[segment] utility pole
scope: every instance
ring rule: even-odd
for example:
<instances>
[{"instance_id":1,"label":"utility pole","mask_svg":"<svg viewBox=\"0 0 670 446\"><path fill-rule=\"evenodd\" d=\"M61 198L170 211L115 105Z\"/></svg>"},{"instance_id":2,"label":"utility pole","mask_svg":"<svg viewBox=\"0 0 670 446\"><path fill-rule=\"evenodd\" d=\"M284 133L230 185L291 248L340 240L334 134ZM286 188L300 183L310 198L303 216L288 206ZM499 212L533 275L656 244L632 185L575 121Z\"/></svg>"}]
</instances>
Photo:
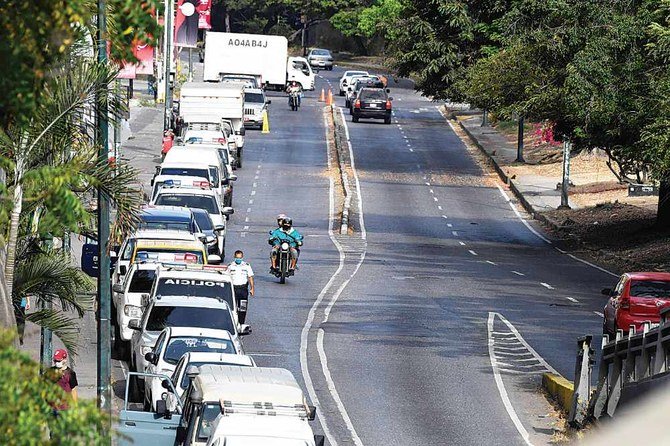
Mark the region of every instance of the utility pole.
<instances>
[{"instance_id":1,"label":"utility pole","mask_svg":"<svg viewBox=\"0 0 670 446\"><path fill-rule=\"evenodd\" d=\"M481 127L487 127L488 125L488 111L489 110L485 109L483 111Z\"/></svg>"},{"instance_id":2,"label":"utility pole","mask_svg":"<svg viewBox=\"0 0 670 446\"><path fill-rule=\"evenodd\" d=\"M97 331L97 398L99 408L110 417L106 425L108 436L107 444L111 444L111 327L110 323L111 309L110 259L108 255L108 247L110 232L110 211L108 198L102 189L98 188L98 252L99 264L97 309L96 313ZM108 110L106 90L109 86L105 85L99 89L97 101L97 137L99 148L98 156L99 162L108 162ZM98 61L102 64L107 64L107 37L106 14L106 0L98 0L97 4L98 8L97 25Z\"/></svg>"},{"instance_id":3,"label":"utility pole","mask_svg":"<svg viewBox=\"0 0 670 446\"><path fill-rule=\"evenodd\" d=\"M558 209L570 209L569 203L569 199L568 195L570 179L570 158L572 146L570 140L566 138L563 144L563 175L561 187L561 203Z\"/></svg>"},{"instance_id":4,"label":"utility pole","mask_svg":"<svg viewBox=\"0 0 670 446\"><path fill-rule=\"evenodd\" d=\"M173 47L172 43L173 39L173 24L174 9L173 11L174 0L166 0L165 25L165 52L164 56L165 62L165 70L164 74L165 88L165 100L164 104L165 108L164 125L164 131L170 128L171 115L172 111L172 107L170 79L172 55Z\"/></svg>"},{"instance_id":5,"label":"utility pole","mask_svg":"<svg viewBox=\"0 0 670 446\"><path fill-rule=\"evenodd\" d=\"M516 162L525 163L525 160L523 156L524 142L524 115L520 114L518 120L518 132L517 153Z\"/></svg>"},{"instance_id":6,"label":"utility pole","mask_svg":"<svg viewBox=\"0 0 670 446\"><path fill-rule=\"evenodd\" d=\"M301 41L303 49L303 57L307 57L307 15L303 13L301 16L302 30Z\"/></svg>"}]
</instances>

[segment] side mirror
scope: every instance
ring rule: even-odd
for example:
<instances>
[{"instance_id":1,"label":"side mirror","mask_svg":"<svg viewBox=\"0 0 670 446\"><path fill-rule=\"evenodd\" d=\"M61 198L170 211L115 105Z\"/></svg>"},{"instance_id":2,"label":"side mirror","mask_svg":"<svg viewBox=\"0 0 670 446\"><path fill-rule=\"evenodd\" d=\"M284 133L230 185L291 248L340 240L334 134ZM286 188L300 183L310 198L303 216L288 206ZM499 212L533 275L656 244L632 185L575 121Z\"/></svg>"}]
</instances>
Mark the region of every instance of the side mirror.
<instances>
[{"instance_id":1,"label":"side mirror","mask_svg":"<svg viewBox=\"0 0 670 446\"><path fill-rule=\"evenodd\" d=\"M141 330L140 321L139 319L131 319L128 324L128 327L133 330Z\"/></svg>"},{"instance_id":2,"label":"side mirror","mask_svg":"<svg viewBox=\"0 0 670 446\"><path fill-rule=\"evenodd\" d=\"M207 257L207 263L210 264L216 265L221 263L222 260L220 256L212 254Z\"/></svg>"},{"instance_id":3,"label":"side mirror","mask_svg":"<svg viewBox=\"0 0 670 446\"><path fill-rule=\"evenodd\" d=\"M601 290L601 294L606 296L608 297L612 295L612 289L610 288L604 288Z\"/></svg>"},{"instance_id":4,"label":"side mirror","mask_svg":"<svg viewBox=\"0 0 670 446\"><path fill-rule=\"evenodd\" d=\"M266 104L268 104L268 105L272 103L272 101L270 100L266 100Z\"/></svg>"},{"instance_id":5,"label":"side mirror","mask_svg":"<svg viewBox=\"0 0 670 446\"><path fill-rule=\"evenodd\" d=\"M234 175L230 175L228 178L229 181L236 181L238 180L238 176L233 174Z\"/></svg>"},{"instance_id":6,"label":"side mirror","mask_svg":"<svg viewBox=\"0 0 670 446\"><path fill-rule=\"evenodd\" d=\"M214 232L220 232L225 231L226 227L223 225L216 225L214 228Z\"/></svg>"},{"instance_id":7,"label":"side mirror","mask_svg":"<svg viewBox=\"0 0 670 446\"><path fill-rule=\"evenodd\" d=\"M317 410L315 406L308 406L308 420L310 421L314 421L316 417L316 414Z\"/></svg>"},{"instance_id":8,"label":"side mirror","mask_svg":"<svg viewBox=\"0 0 670 446\"><path fill-rule=\"evenodd\" d=\"M112 287L113 292L121 294L124 292L124 288L122 283L115 283Z\"/></svg>"},{"instance_id":9,"label":"side mirror","mask_svg":"<svg viewBox=\"0 0 670 446\"><path fill-rule=\"evenodd\" d=\"M239 333L240 336L244 336L248 335L252 333L252 329L250 325L245 324L241 324L240 326Z\"/></svg>"},{"instance_id":10,"label":"side mirror","mask_svg":"<svg viewBox=\"0 0 670 446\"><path fill-rule=\"evenodd\" d=\"M158 357L155 352L149 352L145 354L145 360L150 363L156 365L158 361Z\"/></svg>"},{"instance_id":11,"label":"side mirror","mask_svg":"<svg viewBox=\"0 0 670 446\"><path fill-rule=\"evenodd\" d=\"M200 374L200 371L198 367L193 365L189 365L186 370L185 372L190 381L191 380L195 379L194 378Z\"/></svg>"},{"instance_id":12,"label":"side mirror","mask_svg":"<svg viewBox=\"0 0 670 446\"><path fill-rule=\"evenodd\" d=\"M225 207L221 210L221 214L224 215L230 215L234 214L234 208L230 207Z\"/></svg>"},{"instance_id":13,"label":"side mirror","mask_svg":"<svg viewBox=\"0 0 670 446\"><path fill-rule=\"evenodd\" d=\"M125 275L127 272L127 266L123 265L120 265L119 267L119 271L120 275Z\"/></svg>"},{"instance_id":14,"label":"side mirror","mask_svg":"<svg viewBox=\"0 0 670 446\"><path fill-rule=\"evenodd\" d=\"M215 242L216 242L216 237L212 236L213 235L209 235L205 237L205 243L207 244L211 244Z\"/></svg>"},{"instance_id":15,"label":"side mirror","mask_svg":"<svg viewBox=\"0 0 670 446\"><path fill-rule=\"evenodd\" d=\"M171 419L172 415L172 412L168 410L166 401L161 399L157 401L156 402L156 413L162 415L166 419Z\"/></svg>"}]
</instances>

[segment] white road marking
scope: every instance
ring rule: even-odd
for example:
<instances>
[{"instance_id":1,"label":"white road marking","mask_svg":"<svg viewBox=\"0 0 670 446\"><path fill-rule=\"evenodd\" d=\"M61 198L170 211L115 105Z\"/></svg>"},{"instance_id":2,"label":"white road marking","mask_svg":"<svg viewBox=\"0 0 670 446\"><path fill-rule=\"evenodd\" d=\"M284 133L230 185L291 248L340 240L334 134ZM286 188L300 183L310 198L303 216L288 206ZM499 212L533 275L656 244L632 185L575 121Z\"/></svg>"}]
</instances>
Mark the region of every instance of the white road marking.
<instances>
[{"instance_id":1,"label":"white road marking","mask_svg":"<svg viewBox=\"0 0 670 446\"><path fill-rule=\"evenodd\" d=\"M252 208L249 207L249 209L248 207L246 212L249 213L251 212Z\"/></svg>"},{"instance_id":2,"label":"white road marking","mask_svg":"<svg viewBox=\"0 0 670 446\"><path fill-rule=\"evenodd\" d=\"M254 202L254 200L252 199L249 200L249 205L252 205Z\"/></svg>"},{"instance_id":3,"label":"white road marking","mask_svg":"<svg viewBox=\"0 0 670 446\"><path fill-rule=\"evenodd\" d=\"M600 312L596 311L593 311L593 313L602 318L604 318L604 314Z\"/></svg>"},{"instance_id":4,"label":"white road marking","mask_svg":"<svg viewBox=\"0 0 670 446\"><path fill-rule=\"evenodd\" d=\"M546 283L542 282L539 284L546 288L550 290L556 289L554 287Z\"/></svg>"},{"instance_id":5,"label":"white road marking","mask_svg":"<svg viewBox=\"0 0 670 446\"><path fill-rule=\"evenodd\" d=\"M459 235L457 231L452 231L452 235L456 237L460 236Z\"/></svg>"},{"instance_id":6,"label":"white road marking","mask_svg":"<svg viewBox=\"0 0 670 446\"><path fill-rule=\"evenodd\" d=\"M438 198L437 197L433 197L434 201L437 202L438 200Z\"/></svg>"},{"instance_id":7,"label":"white road marking","mask_svg":"<svg viewBox=\"0 0 670 446\"><path fill-rule=\"evenodd\" d=\"M496 185L500 192L511 208L516 215L527 228L535 235L542 240L549 244L553 243L537 231L525 220L516 207L512 202L508 195L500 185Z\"/></svg>"},{"instance_id":8,"label":"white road marking","mask_svg":"<svg viewBox=\"0 0 670 446\"><path fill-rule=\"evenodd\" d=\"M442 215L442 218L447 219L449 218L445 215Z\"/></svg>"},{"instance_id":9,"label":"white road marking","mask_svg":"<svg viewBox=\"0 0 670 446\"><path fill-rule=\"evenodd\" d=\"M438 210L442 211L443 210L441 205L436 206L438 207Z\"/></svg>"},{"instance_id":10,"label":"white road marking","mask_svg":"<svg viewBox=\"0 0 670 446\"><path fill-rule=\"evenodd\" d=\"M250 220L248 216L245 218L245 222L249 222L249 220Z\"/></svg>"},{"instance_id":11,"label":"white road marking","mask_svg":"<svg viewBox=\"0 0 670 446\"><path fill-rule=\"evenodd\" d=\"M461 241L459 241L459 244L462 246L466 246L466 243L465 243Z\"/></svg>"},{"instance_id":12,"label":"white road marking","mask_svg":"<svg viewBox=\"0 0 670 446\"><path fill-rule=\"evenodd\" d=\"M411 152L414 152L414 149L413 148L409 148L410 153Z\"/></svg>"},{"instance_id":13,"label":"white road marking","mask_svg":"<svg viewBox=\"0 0 670 446\"><path fill-rule=\"evenodd\" d=\"M495 262L488 260L485 262L492 265L497 265Z\"/></svg>"},{"instance_id":14,"label":"white road marking","mask_svg":"<svg viewBox=\"0 0 670 446\"><path fill-rule=\"evenodd\" d=\"M433 189L429 189L429 192L432 194L434 194L434 190Z\"/></svg>"},{"instance_id":15,"label":"white road marking","mask_svg":"<svg viewBox=\"0 0 670 446\"><path fill-rule=\"evenodd\" d=\"M469 253L473 255L474 256L478 256L478 254L473 250L469 250Z\"/></svg>"},{"instance_id":16,"label":"white road marking","mask_svg":"<svg viewBox=\"0 0 670 446\"><path fill-rule=\"evenodd\" d=\"M242 238L245 238L246 236L246 232L241 232L241 234L240 234Z\"/></svg>"},{"instance_id":17,"label":"white road marking","mask_svg":"<svg viewBox=\"0 0 670 446\"><path fill-rule=\"evenodd\" d=\"M431 185L430 182L425 182L426 187L427 186L430 186ZM423 178L426 179L426 177Z\"/></svg>"},{"instance_id":18,"label":"white road marking","mask_svg":"<svg viewBox=\"0 0 670 446\"><path fill-rule=\"evenodd\" d=\"M252 185L252 189L256 189L257 188L257 184L255 181Z\"/></svg>"},{"instance_id":19,"label":"white road marking","mask_svg":"<svg viewBox=\"0 0 670 446\"><path fill-rule=\"evenodd\" d=\"M453 224L449 223L447 223L447 227L452 228L453 226Z\"/></svg>"},{"instance_id":20,"label":"white road marking","mask_svg":"<svg viewBox=\"0 0 670 446\"><path fill-rule=\"evenodd\" d=\"M592 263L577 257L572 254L567 254L569 257L575 260L601 271L614 277L618 277L620 276L606 269L596 265Z\"/></svg>"},{"instance_id":21,"label":"white road marking","mask_svg":"<svg viewBox=\"0 0 670 446\"><path fill-rule=\"evenodd\" d=\"M565 298L574 303L578 303L580 302L576 299L571 297L567 297Z\"/></svg>"},{"instance_id":22,"label":"white road marking","mask_svg":"<svg viewBox=\"0 0 670 446\"><path fill-rule=\"evenodd\" d=\"M245 231L249 229L249 227L250 226L246 225L243 227L243 231L244 229Z\"/></svg>"},{"instance_id":23,"label":"white road marking","mask_svg":"<svg viewBox=\"0 0 670 446\"><path fill-rule=\"evenodd\" d=\"M259 176L257 175L253 178L256 180L260 179L259 178Z\"/></svg>"},{"instance_id":24,"label":"white road marking","mask_svg":"<svg viewBox=\"0 0 670 446\"><path fill-rule=\"evenodd\" d=\"M250 195L253 196L257 193L256 192L255 190L252 190Z\"/></svg>"},{"instance_id":25,"label":"white road marking","mask_svg":"<svg viewBox=\"0 0 670 446\"><path fill-rule=\"evenodd\" d=\"M517 275L520 276L525 276L525 274L514 270L510 272L512 272L512 273Z\"/></svg>"},{"instance_id":26,"label":"white road marking","mask_svg":"<svg viewBox=\"0 0 670 446\"><path fill-rule=\"evenodd\" d=\"M521 422L513 406L506 390L497 364L497 360L494 353L494 342L491 336L489 336L488 345L489 355L495 382L506 410L517 430L527 445L532 446L529 438L529 434ZM495 313L490 312L488 318L488 332L491 333L493 329Z\"/></svg>"}]
</instances>

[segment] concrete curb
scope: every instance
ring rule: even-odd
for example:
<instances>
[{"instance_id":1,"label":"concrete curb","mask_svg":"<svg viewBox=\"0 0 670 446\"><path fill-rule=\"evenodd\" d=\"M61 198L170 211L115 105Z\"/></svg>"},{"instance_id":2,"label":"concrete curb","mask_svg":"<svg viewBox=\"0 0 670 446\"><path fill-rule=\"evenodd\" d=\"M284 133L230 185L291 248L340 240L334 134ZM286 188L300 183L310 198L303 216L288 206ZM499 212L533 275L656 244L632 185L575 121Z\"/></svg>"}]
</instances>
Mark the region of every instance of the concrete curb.
<instances>
[{"instance_id":1,"label":"concrete curb","mask_svg":"<svg viewBox=\"0 0 670 446\"><path fill-rule=\"evenodd\" d=\"M347 161L344 155L345 151L343 146L349 143L346 136L346 132L342 131L341 126L340 117L333 106L327 106L331 115L333 126L332 130L335 148L336 156L340 173L340 179L343 190L344 199L341 216L340 235L348 235L350 215L351 199L352 194L349 185L349 179L346 169Z\"/></svg>"},{"instance_id":2,"label":"concrete curb","mask_svg":"<svg viewBox=\"0 0 670 446\"><path fill-rule=\"evenodd\" d=\"M461 121L457 121L461 129L466 133L473 144L479 148L482 153L486 156L500 178L509 188L516 198L521 204L525 211L535 219L547 225L555 230L563 229L563 226L541 213L536 211L530 203L520 191L514 181L510 179L500 166L492 155L481 145L477 139L467 128ZM453 112L452 116L456 119L457 114Z\"/></svg>"},{"instance_id":3,"label":"concrete curb","mask_svg":"<svg viewBox=\"0 0 670 446\"><path fill-rule=\"evenodd\" d=\"M542 386L547 392L557 403L564 412L568 413L571 409L574 390L574 384L560 375L558 375L551 373L544 373L542 377Z\"/></svg>"}]
</instances>

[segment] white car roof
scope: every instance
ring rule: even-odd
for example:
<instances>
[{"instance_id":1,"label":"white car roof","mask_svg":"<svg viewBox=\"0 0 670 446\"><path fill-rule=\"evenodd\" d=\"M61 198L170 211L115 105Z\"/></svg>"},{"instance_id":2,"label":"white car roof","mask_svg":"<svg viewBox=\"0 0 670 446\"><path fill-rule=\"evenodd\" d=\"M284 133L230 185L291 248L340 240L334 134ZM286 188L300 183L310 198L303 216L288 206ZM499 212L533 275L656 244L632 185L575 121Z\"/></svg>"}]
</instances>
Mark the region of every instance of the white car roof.
<instances>
[{"instance_id":1,"label":"white car roof","mask_svg":"<svg viewBox=\"0 0 670 446\"><path fill-rule=\"evenodd\" d=\"M231 282L231 274L224 270L220 272L217 270L207 269L203 268L202 270L192 269L188 269L188 267L180 267L172 269L169 265L159 265L158 274L158 279L169 278L190 279L199 280L208 280L218 282Z\"/></svg>"},{"instance_id":2,"label":"white car roof","mask_svg":"<svg viewBox=\"0 0 670 446\"><path fill-rule=\"evenodd\" d=\"M258 93L263 94L263 90L258 88L245 88L244 91L246 93Z\"/></svg>"},{"instance_id":3,"label":"white car roof","mask_svg":"<svg viewBox=\"0 0 670 446\"><path fill-rule=\"evenodd\" d=\"M205 189L197 187L188 187L190 186L182 187L168 187L162 186L156 196L157 199L161 195L165 195L169 194L174 195L195 195L212 196L216 197L216 191L212 189Z\"/></svg>"},{"instance_id":4,"label":"white car roof","mask_svg":"<svg viewBox=\"0 0 670 446\"><path fill-rule=\"evenodd\" d=\"M313 444L314 434L307 420L298 418L278 416L261 416L242 414L236 414L229 416L218 416L213 427L210 440L225 438L225 446L304 446ZM231 417L235 417L233 423Z\"/></svg>"},{"instance_id":5,"label":"white car roof","mask_svg":"<svg viewBox=\"0 0 670 446\"><path fill-rule=\"evenodd\" d=\"M164 329L167 334L168 338L177 337L207 337L219 339L224 339L232 341L232 335L226 330L191 327L169 327Z\"/></svg>"},{"instance_id":6,"label":"white car roof","mask_svg":"<svg viewBox=\"0 0 670 446\"><path fill-rule=\"evenodd\" d=\"M140 270L157 270L159 267L160 263L149 260L149 261L134 262L130 267L129 271L127 275L130 276L131 271Z\"/></svg>"},{"instance_id":7,"label":"white car roof","mask_svg":"<svg viewBox=\"0 0 670 446\"><path fill-rule=\"evenodd\" d=\"M209 163L205 162L181 161L175 161L169 160L171 161L165 161L161 164L161 168L196 168L207 169L212 166ZM173 150L169 150L168 154L172 151ZM190 159L193 159L192 155Z\"/></svg>"},{"instance_id":8,"label":"white car roof","mask_svg":"<svg viewBox=\"0 0 670 446\"><path fill-rule=\"evenodd\" d=\"M133 239L162 240L187 240L189 241L197 239L196 236L186 231L174 230L146 229L138 229L127 238Z\"/></svg>"},{"instance_id":9,"label":"white car roof","mask_svg":"<svg viewBox=\"0 0 670 446\"><path fill-rule=\"evenodd\" d=\"M154 305L155 306L196 307L216 309L226 309L230 311L228 304L223 300L209 297L191 296L185 296L161 296L160 299L157 295Z\"/></svg>"},{"instance_id":10,"label":"white car roof","mask_svg":"<svg viewBox=\"0 0 670 446\"><path fill-rule=\"evenodd\" d=\"M348 70L347 72L346 70L342 77L345 77L359 75L369 75L369 73L368 71L356 70Z\"/></svg>"},{"instance_id":11,"label":"white car roof","mask_svg":"<svg viewBox=\"0 0 670 446\"><path fill-rule=\"evenodd\" d=\"M225 363L226 365L235 364L242 366L256 366L251 356L240 354L223 353L213 352L188 352L183 356L187 356L185 360L187 364L193 362L213 362ZM222 330L226 333L230 336L227 330ZM212 330L216 332L220 330Z\"/></svg>"},{"instance_id":12,"label":"white car roof","mask_svg":"<svg viewBox=\"0 0 670 446\"><path fill-rule=\"evenodd\" d=\"M200 391L204 401L231 401L232 403L251 404L258 402L270 402L276 406L288 406L293 407L305 405L305 399L301 389L291 372L285 369L266 367L253 368L221 365L206 365L199 368L200 372L195 381Z\"/></svg>"}]
</instances>

